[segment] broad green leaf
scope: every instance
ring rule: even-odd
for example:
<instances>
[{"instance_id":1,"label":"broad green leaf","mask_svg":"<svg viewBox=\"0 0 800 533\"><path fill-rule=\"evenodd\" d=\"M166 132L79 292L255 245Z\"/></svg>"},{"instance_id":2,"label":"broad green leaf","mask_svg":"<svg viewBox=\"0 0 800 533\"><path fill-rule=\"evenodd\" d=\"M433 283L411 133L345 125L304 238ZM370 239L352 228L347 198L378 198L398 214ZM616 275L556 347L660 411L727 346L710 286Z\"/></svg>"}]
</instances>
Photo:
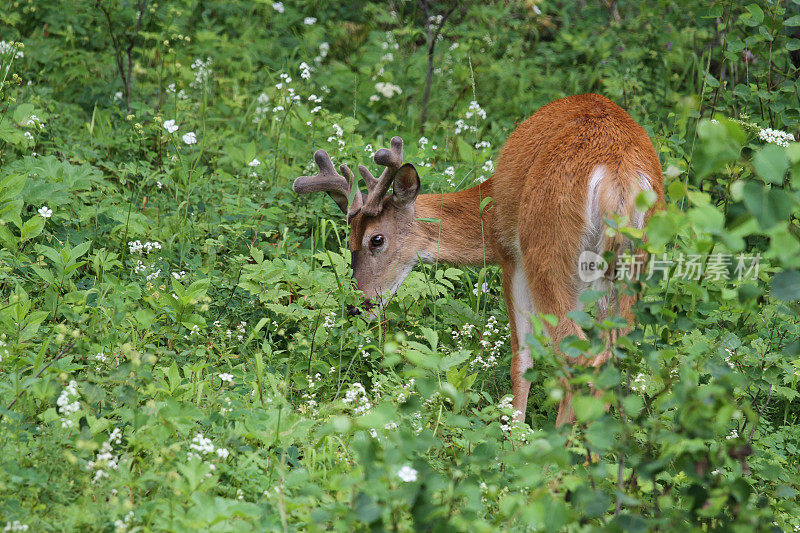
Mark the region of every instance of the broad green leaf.
<instances>
[{"instance_id":1,"label":"broad green leaf","mask_svg":"<svg viewBox=\"0 0 800 533\"><path fill-rule=\"evenodd\" d=\"M779 184L783 183L785 174L789 167L789 161L785 149L776 145L768 144L756 153L753 159L753 164L757 174L767 182Z\"/></svg>"},{"instance_id":2,"label":"broad green leaf","mask_svg":"<svg viewBox=\"0 0 800 533\"><path fill-rule=\"evenodd\" d=\"M586 422L600 418L605 412L604 404L603 401L592 396L581 395L573 397L573 408L577 419L582 422Z\"/></svg>"},{"instance_id":3,"label":"broad green leaf","mask_svg":"<svg viewBox=\"0 0 800 533\"><path fill-rule=\"evenodd\" d=\"M778 272L773 278L771 284L771 294L778 299L785 301L791 301L800 300L800 271L796 270Z\"/></svg>"},{"instance_id":4,"label":"broad green leaf","mask_svg":"<svg viewBox=\"0 0 800 533\"><path fill-rule=\"evenodd\" d=\"M21 241L23 242L34 238L41 234L45 225L45 219L39 215L35 215L24 223L21 229Z\"/></svg>"}]
</instances>

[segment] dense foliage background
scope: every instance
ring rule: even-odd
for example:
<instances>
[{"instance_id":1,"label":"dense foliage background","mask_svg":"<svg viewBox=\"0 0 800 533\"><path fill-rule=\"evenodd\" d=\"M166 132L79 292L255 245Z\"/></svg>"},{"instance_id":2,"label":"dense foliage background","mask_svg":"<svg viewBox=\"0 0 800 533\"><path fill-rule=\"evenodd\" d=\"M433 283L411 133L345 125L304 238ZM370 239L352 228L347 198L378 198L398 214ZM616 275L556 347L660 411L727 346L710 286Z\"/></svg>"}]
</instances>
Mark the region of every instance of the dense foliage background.
<instances>
[{"instance_id":1,"label":"dense foliage background","mask_svg":"<svg viewBox=\"0 0 800 533\"><path fill-rule=\"evenodd\" d=\"M0 499L0 525L6 531L84 530L129 531L350 529L525 530L800 530L798 499L800 335L800 170L799 1L622 0L466 2L361 2L174 0L11 0L0 5ZM552 99L584 92L601 92L625 108L650 133L663 164L668 206L650 222L646 247L670 268L644 282L637 327L615 347L616 357L595 375L566 367L540 333L529 338L535 357L528 425L511 423L507 318L497 269L419 268L403 285L379 323L345 318L344 306L359 300L350 286L345 221L328 197L298 197L289 190L294 177L313 171L312 151L326 147L338 162L369 164L370 154L397 133L406 140L406 158L421 170L424 191L457 190L492 175L494 158L515 124ZM555 429L555 409L566 374L579 389L576 425ZM678 275L679 258L698 256L702 275ZM575 313L589 333L620 325ZM603 399L592 398L584 384L591 380L606 391ZM574 341L565 350L595 350L598 343Z\"/></svg>"}]
</instances>

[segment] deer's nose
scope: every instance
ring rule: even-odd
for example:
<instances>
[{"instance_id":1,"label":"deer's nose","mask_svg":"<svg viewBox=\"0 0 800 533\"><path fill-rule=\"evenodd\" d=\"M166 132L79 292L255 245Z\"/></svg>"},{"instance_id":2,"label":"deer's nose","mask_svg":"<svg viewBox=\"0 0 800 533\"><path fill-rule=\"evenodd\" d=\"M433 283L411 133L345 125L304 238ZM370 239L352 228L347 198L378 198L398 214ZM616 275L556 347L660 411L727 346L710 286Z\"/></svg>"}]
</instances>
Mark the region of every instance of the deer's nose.
<instances>
[{"instance_id":1,"label":"deer's nose","mask_svg":"<svg viewBox=\"0 0 800 533\"><path fill-rule=\"evenodd\" d=\"M353 317L361 314L361 310L357 307L353 305L349 304L348 303L346 310L347 310L347 314L349 317Z\"/></svg>"}]
</instances>

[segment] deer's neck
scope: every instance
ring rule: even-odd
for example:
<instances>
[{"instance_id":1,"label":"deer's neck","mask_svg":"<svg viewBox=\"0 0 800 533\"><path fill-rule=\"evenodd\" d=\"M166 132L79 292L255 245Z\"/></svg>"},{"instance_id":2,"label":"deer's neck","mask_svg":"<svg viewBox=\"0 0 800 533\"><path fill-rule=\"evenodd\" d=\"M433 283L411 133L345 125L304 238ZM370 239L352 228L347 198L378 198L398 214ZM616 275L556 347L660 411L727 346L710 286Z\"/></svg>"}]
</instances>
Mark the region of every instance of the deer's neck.
<instances>
[{"instance_id":1,"label":"deer's neck","mask_svg":"<svg viewBox=\"0 0 800 533\"><path fill-rule=\"evenodd\" d=\"M432 219L437 221L417 221L417 236L420 240L419 247L422 257L429 262L438 261L455 265L480 265L498 262L494 233L492 226L494 209L490 201L481 212L481 203L483 199L491 196L491 185L488 181L464 191L449 193L420 195L415 201L416 215L418 219Z\"/></svg>"}]
</instances>

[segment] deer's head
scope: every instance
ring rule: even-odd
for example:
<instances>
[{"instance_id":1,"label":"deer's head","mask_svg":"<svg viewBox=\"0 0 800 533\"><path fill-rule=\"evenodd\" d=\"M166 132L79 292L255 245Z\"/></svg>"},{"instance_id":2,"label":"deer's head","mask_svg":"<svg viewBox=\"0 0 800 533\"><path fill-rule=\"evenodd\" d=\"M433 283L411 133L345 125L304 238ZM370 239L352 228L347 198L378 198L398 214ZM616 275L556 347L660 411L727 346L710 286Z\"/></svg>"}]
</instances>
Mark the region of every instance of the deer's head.
<instances>
[{"instance_id":1,"label":"deer's head","mask_svg":"<svg viewBox=\"0 0 800 533\"><path fill-rule=\"evenodd\" d=\"M418 261L419 248L416 229L418 224L414 205L420 186L419 175L412 164L403 164L403 140L399 137L393 137L390 144L391 148L378 150L373 157L375 163L386 168L377 180L366 167L359 165L359 171L367 184L368 194L362 193L351 170L345 164L339 167L341 174L337 173L327 152L319 150L313 155L320 172L315 176L303 176L296 179L292 189L298 193L327 192L346 215L350 228L349 248L351 253L353 274L357 287L365 296L365 306L369 311L376 303L381 307L401 284ZM391 186L393 190L391 195L387 194ZM357 314L356 310L350 309L351 314Z\"/></svg>"}]
</instances>

